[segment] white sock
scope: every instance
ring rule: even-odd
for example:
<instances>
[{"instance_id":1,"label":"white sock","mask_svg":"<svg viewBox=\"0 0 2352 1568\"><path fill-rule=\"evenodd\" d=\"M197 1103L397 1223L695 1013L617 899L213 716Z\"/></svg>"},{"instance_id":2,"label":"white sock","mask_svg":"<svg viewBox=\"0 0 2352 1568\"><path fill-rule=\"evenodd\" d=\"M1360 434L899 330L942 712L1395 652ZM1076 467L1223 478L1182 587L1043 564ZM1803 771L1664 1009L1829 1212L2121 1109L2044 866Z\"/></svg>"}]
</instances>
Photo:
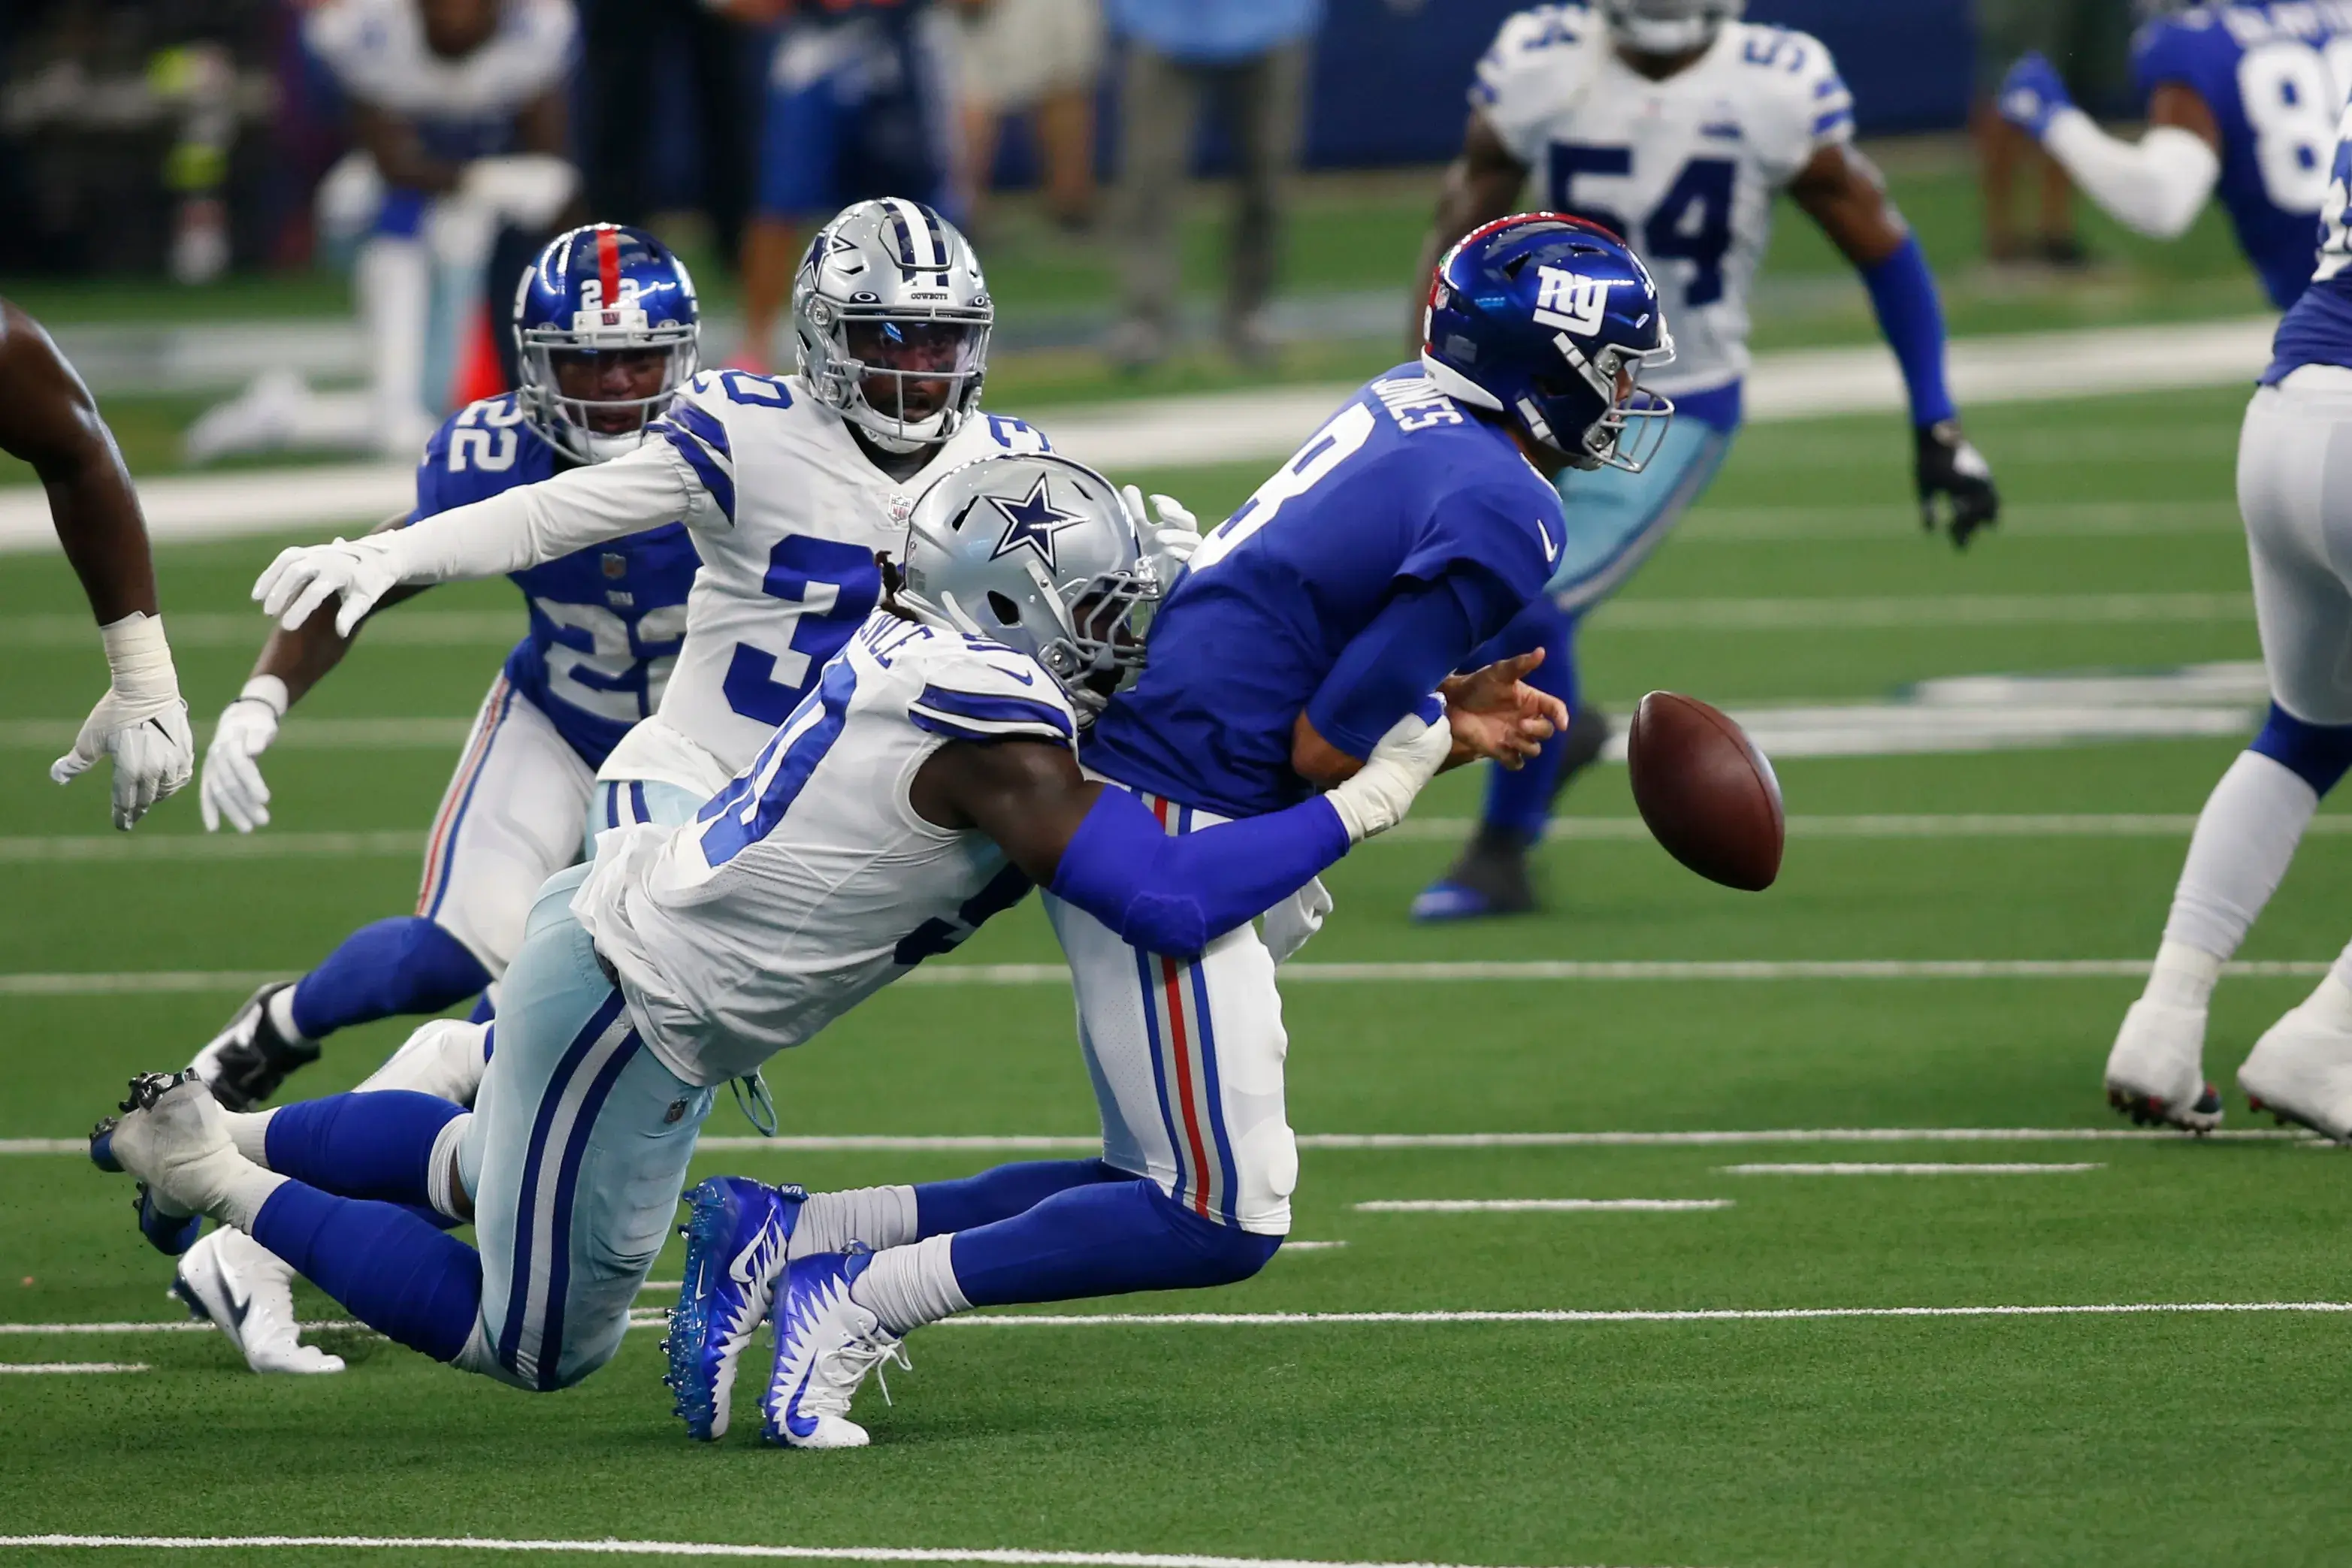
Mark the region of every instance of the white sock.
<instances>
[{"instance_id":1,"label":"white sock","mask_svg":"<svg viewBox=\"0 0 2352 1568\"><path fill-rule=\"evenodd\" d=\"M268 1169L266 1148L267 1130L271 1120L281 1107L272 1107L257 1113L226 1113L231 1138L238 1154L249 1162Z\"/></svg>"},{"instance_id":2,"label":"white sock","mask_svg":"<svg viewBox=\"0 0 2352 1568\"><path fill-rule=\"evenodd\" d=\"M2319 800L2311 786L2293 771L2266 756L2250 751L2241 754L2216 786L2200 813L2163 934L2168 944L2177 943L2222 960L2231 956L2283 878Z\"/></svg>"},{"instance_id":3,"label":"white sock","mask_svg":"<svg viewBox=\"0 0 2352 1568\"><path fill-rule=\"evenodd\" d=\"M458 1152L472 1119L472 1112L451 1119L437 1134L429 1156L426 1182L428 1203L447 1218L468 1224L475 1218L471 1197L464 1192Z\"/></svg>"},{"instance_id":4,"label":"white sock","mask_svg":"<svg viewBox=\"0 0 2352 1568\"><path fill-rule=\"evenodd\" d=\"M273 994L266 1004L265 1009L268 1023L285 1040L290 1042L307 1042L307 1037L301 1034L294 1023L293 1004L296 986L285 986Z\"/></svg>"},{"instance_id":5,"label":"white sock","mask_svg":"<svg viewBox=\"0 0 2352 1568\"><path fill-rule=\"evenodd\" d=\"M801 1208L788 1249L789 1259L844 1250L853 1241L862 1242L877 1252L914 1243L919 1234L916 1196L912 1186L891 1186L810 1194Z\"/></svg>"},{"instance_id":6,"label":"white sock","mask_svg":"<svg viewBox=\"0 0 2352 1568\"><path fill-rule=\"evenodd\" d=\"M378 420L390 423L428 405L423 386L431 308L433 260L425 246L415 240L378 235L363 243L355 259L353 283L367 335L373 369L372 399Z\"/></svg>"},{"instance_id":7,"label":"white sock","mask_svg":"<svg viewBox=\"0 0 2352 1568\"><path fill-rule=\"evenodd\" d=\"M248 1161L239 1161L240 1169L224 1180L215 1197L204 1210L211 1217L250 1235L256 1217L270 1196L289 1178L267 1170Z\"/></svg>"},{"instance_id":8,"label":"white sock","mask_svg":"<svg viewBox=\"0 0 2352 1568\"><path fill-rule=\"evenodd\" d=\"M2168 939L2162 942L2143 994L2144 999L2164 1005L2203 1011L2207 1007L2222 966L2222 958L2180 942Z\"/></svg>"},{"instance_id":9,"label":"white sock","mask_svg":"<svg viewBox=\"0 0 2352 1568\"><path fill-rule=\"evenodd\" d=\"M488 1026L451 1019L436 1019L420 1026L388 1060L357 1087L357 1092L404 1090L429 1094L464 1106L472 1104L486 1069Z\"/></svg>"},{"instance_id":10,"label":"white sock","mask_svg":"<svg viewBox=\"0 0 2352 1568\"><path fill-rule=\"evenodd\" d=\"M877 1314L885 1328L900 1335L971 1307L955 1280L950 1259L952 1233L877 1252L868 1266L851 1286L850 1299Z\"/></svg>"}]
</instances>

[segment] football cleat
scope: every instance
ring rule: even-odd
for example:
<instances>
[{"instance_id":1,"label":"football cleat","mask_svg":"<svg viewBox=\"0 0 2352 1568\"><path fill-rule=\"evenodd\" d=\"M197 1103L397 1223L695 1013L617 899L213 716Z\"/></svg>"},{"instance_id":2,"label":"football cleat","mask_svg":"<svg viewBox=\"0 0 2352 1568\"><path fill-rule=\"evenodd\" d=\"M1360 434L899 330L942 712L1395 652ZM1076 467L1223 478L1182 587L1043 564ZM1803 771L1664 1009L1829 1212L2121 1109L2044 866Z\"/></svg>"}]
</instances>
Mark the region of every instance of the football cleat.
<instances>
[{"instance_id":1,"label":"football cleat","mask_svg":"<svg viewBox=\"0 0 2352 1568\"><path fill-rule=\"evenodd\" d=\"M166 1218L200 1214L217 1201L225 1186L247 1163L235 1147L224 1113L205 1082L191 1071L173 1074L145 1073L132 1080L120 1117L92 1133L92 1162L132 1175L142 1183L142 1230L146 1229L146 1205Z\"/></svg>"},{"instance_id":2,"label":"football cleat","mask_svg":"<svg viewBox=\"0 0 2352 1568\"><path fill-rule=\"evenodd\" d=\"M2289 1010L2259 1039L2238 1072L2238 1083L2247 1096L2250 1108L2303 1126L2337 1142L2352 1141L2352 1032L2320 1016L2306 1004Z\"/></svg>"},{"instance_id":3,"label":"football cleat","mask_svg":"<svg viewBox=\"0 0 2352 1568\"><path fill-rule=\"evenodd\" d=\"M1511 831L1483 828L1450 870L1413 899L1411 918L1420 923L1440 923L1528 913L1538 907L1528 873L1527 839Z\"/></svg>"},{"instance_id":4,"label":"football cleat","mask_svg":"<svg viewBox=\"0 0 2352 1568\"><path fill-rule=\"evenodd\" d=\"M855 1243L847 1252L812 1255L791 1263L774 1305L774 1367L761 1403L763 1437L770 1442L805 1449L866 1447L870 1439L865 1428L846 1418L852 1399L866 1375L889 1360L908 1367L901 1337L884 1327L876 1314L852 1299L851 1286L871 1260L871 1251Z\"/></svg>"},{"instance_id":5,"label":"football cleat","mask_svg":"<svg viewBox=\"0 0 2352 1568\"><path fill-rule=\"evenodd\" d=\"M785 1270L789 1241L806 1195L799 1186L772 1186L744 1177L717 1177L704 1181L687 1196L690 1216L680 1232L688 1241L683 1283L662 1344L669 1364L663 1382L675 1393L674 1414L685 1420L690 1437L711 1442L725 1435L730 1422L732 1385L740 1354L769 1311L778 1280Z\"/></svg>"},{"instance_id":6,"label":"football cleat","mask_svg":"<svg viewBox=\"0 0 2352 1568\"><path fill-rule=\"evenodd\" d=\"M132 1206L140 1232L157 1250L173 1257L185 1252L196 1242L204 1221L201 1215L168 1211L157 1203L144 1181L138 1184ZM89 1154L94 1166L111 1174L121 1174L124 1168L113 1155L110 1140L120 1119L111 1115L99 1122L89 1135Z\"/></svg>"},{"instance_id":7,"label":"football cleat","mask_svg":"<svg viewBox=\"0 0 2352 1568\"><path fill-rule=\"evenodd\" d=\"M2105 1082L2109 1103L2139 1125L2169 1125L2201 1134L2220 1125L2224 1113L2217 1089L2202 1078L2201 1053L2207 1017L2205 1010L2143 999L2133 1002L2114 1042L2105 1066Z\"/></svg>"},{"instance_id":8,"label":"football cleat","mask_svg":"<svg viewBox=\"0 0 2352 1568\"><path fill-rule=\"evenodd\" d=\"M269 1000L293 982L273 982L257 988L236 1012L226 1027L199 1051L189 1068L211 1086L217 1100L230 1111L249 1112L271 1097L292 1072L318 1060L321 1052L318 1042L287 1039L268 1019Z\"/></svg>"},{"instance_id":9,"label":"football cleat","mask_svg":"<svg viewBox=\"0 0 2352 1568\"><path fill-rule=\"evenodd\" d=\"M256 1373L312 1375L341 1373L345 1364L341 1358L299 1342L291 1293L292 1269L241 1231L218 1227L185 1253L176 1270L171 1292L188 1307L191 1316L214 1322Z\"/></svg>"}]
</instances>

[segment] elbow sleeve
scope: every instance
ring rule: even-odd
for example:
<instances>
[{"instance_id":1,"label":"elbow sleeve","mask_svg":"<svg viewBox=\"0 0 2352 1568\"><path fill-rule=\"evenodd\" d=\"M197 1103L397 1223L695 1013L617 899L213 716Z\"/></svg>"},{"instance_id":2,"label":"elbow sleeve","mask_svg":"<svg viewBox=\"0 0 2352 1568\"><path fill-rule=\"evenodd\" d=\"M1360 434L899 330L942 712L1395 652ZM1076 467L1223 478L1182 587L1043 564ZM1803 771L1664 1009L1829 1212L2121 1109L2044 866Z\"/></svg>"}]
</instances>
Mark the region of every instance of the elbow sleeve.
<instances>
[{"instance_id":1,"label":"elbow sleeve","mask_svg":"<svg viewBox=\"0 0 2352 1568\"><path fill-rule=\"evenodd\" d=\"M2219 157L2202 138L2178 126L2155 126L2136 143L2113 139L2083 112L2076 110L2060 114L2051 124L2044 145L2085 193L2119 222L2148 237L2169 241L2186 232L2209 199L2220 173Z\"/></svg>"}]
</instances>

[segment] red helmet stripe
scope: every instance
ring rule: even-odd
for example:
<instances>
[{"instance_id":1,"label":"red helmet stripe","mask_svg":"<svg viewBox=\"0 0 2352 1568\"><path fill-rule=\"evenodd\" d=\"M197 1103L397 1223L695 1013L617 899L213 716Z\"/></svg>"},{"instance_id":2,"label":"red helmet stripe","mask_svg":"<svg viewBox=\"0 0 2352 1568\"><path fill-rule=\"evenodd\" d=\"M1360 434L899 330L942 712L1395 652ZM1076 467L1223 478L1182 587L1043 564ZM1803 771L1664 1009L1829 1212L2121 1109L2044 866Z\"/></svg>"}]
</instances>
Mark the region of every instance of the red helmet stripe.
<instances>
[{"instance_id":1,"label":"red helmet stripe","mask_svg":"<svg viewBox=\"0 0 2352 1568\"><path fill-rule=\"evenodd\" d=\"M606 225L596 231L598 264L601 284L601 303L604 309L618 308L620 294L620 264L617 230Z\"/></svg>"}]
</instances>

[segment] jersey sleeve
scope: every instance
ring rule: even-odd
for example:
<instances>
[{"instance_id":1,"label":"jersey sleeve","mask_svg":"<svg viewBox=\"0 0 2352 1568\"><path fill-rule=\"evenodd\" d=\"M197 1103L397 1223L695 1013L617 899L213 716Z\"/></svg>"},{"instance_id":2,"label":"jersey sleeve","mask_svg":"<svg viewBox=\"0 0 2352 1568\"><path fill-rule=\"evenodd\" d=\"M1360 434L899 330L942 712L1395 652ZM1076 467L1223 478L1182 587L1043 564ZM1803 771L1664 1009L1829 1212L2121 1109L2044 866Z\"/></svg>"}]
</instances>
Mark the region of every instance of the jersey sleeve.
<instances>
[{"instance_id":1,"label":"jersey sleeve","mask_svg":"<svg viewBox=\"0 0 2352 1568\"><path fill-rule=\"evenodd\" d=\"M647 447L662 448L679 469L693 503L682 520L690 528L710 532L732 528L735 514L735 429L749 406L789 407L792 393L772 379L729 371L704 371L678 392L664 413L648 427ZM730 377L741 391L732 391L723 378Z\"/></svg>"},{"instance_id":2,"label":"jersey sleeve","mask_svg":"<svg viewBox=\"0 0 2352 1568\"><path fill-rule=\"evenodd\" d=\"M1823 148L1849 144L1854 137L1853 99L1827 47L1811 36L1786 28L1745 27L1740 60L1748 88L1762 100L1754 118L1759 160L1772 177L1782 182L1795 177Z\"/></svg>"},{"instance_id":3,"label":"jersey sleeve","mask_svg":"<svg viewBox=\"0 0 2352 1568\"><path fill-rule=\"evenodd\" d=\"M332 0L304 16L300 26L303 45L347 90L360 90L362 86L374 86L369 68L375 50L370 47L382 37L382 23L372 19L365 0Z\"/></svg>"},{"instance_id":4,"label":"jersey sleeve","mask_svg":"<svg viewBox=\"0 0 2352 1568\"><path fill-rule=\"evenodd\" d=\"M449 447L457 415L445 421L429 439L417 468L415 488L415 505L406 521L413 522L435 515L472 497L452 497L447 485Z\"/></svg>"},{"instance_id":5,"label":"jersey sleeve","mask_svg":"<svg viewBox=\"0 0 2352 1568\"><path fill-rule=\"evenodd\" d=\"M1599 23L1580 6L1546 5L1508 16L1478 65L1468 96L1471 108L1486 120L1518 162L1532 167L1539 162L1544 152L1546 124L1563 108L1561 88L1564 74L1573 79L1575 58Z\"/></svg>"},{"instance_id":6,"label":"jersey sleeve","mask_svg":"<svg viewBox=\"0 0 2352 1568\"><path fill-rule=\"evenodd\" d=\"M1038 740L1075 748L1077 726L1074 709L1057 684L1030 656L997 644L969 644L921 659L919 668L910 673L923 683L908 703L908 716L919 728L951 740L983 742L1009 739Z\"/></svg>"},{"instance_id":7,"label":"jersey sleeve","mask_svg":"<svg viewBox=\"0 0 2352 1568\"><path fill-rule=\"evenodd\" d=\"M2131 51L2134 83L2143 102L2160 86L2172 83L2187 86L2211 102L2215 96L2208 81L2228 47L2227 37L2210 27L2192 27L2179 18L2159 18L2145 24L2134 36Z\"/></svg>"},{"instance_id":8,"label":"jersey sleeve","mask_svg":"<svg viewBox=\"0 0 2352 1568\"><path fill-rule=\"evenodd\" d=\"M1559 559L1566 531L1558 494L1531 477L1526 485L1491 482L1469 486L1444 495L1396 573L1401 578L1430 582L1454 579L1485 636L1498 632L1515 612L1543 591Z\"/></svg>"}]
</instances>

